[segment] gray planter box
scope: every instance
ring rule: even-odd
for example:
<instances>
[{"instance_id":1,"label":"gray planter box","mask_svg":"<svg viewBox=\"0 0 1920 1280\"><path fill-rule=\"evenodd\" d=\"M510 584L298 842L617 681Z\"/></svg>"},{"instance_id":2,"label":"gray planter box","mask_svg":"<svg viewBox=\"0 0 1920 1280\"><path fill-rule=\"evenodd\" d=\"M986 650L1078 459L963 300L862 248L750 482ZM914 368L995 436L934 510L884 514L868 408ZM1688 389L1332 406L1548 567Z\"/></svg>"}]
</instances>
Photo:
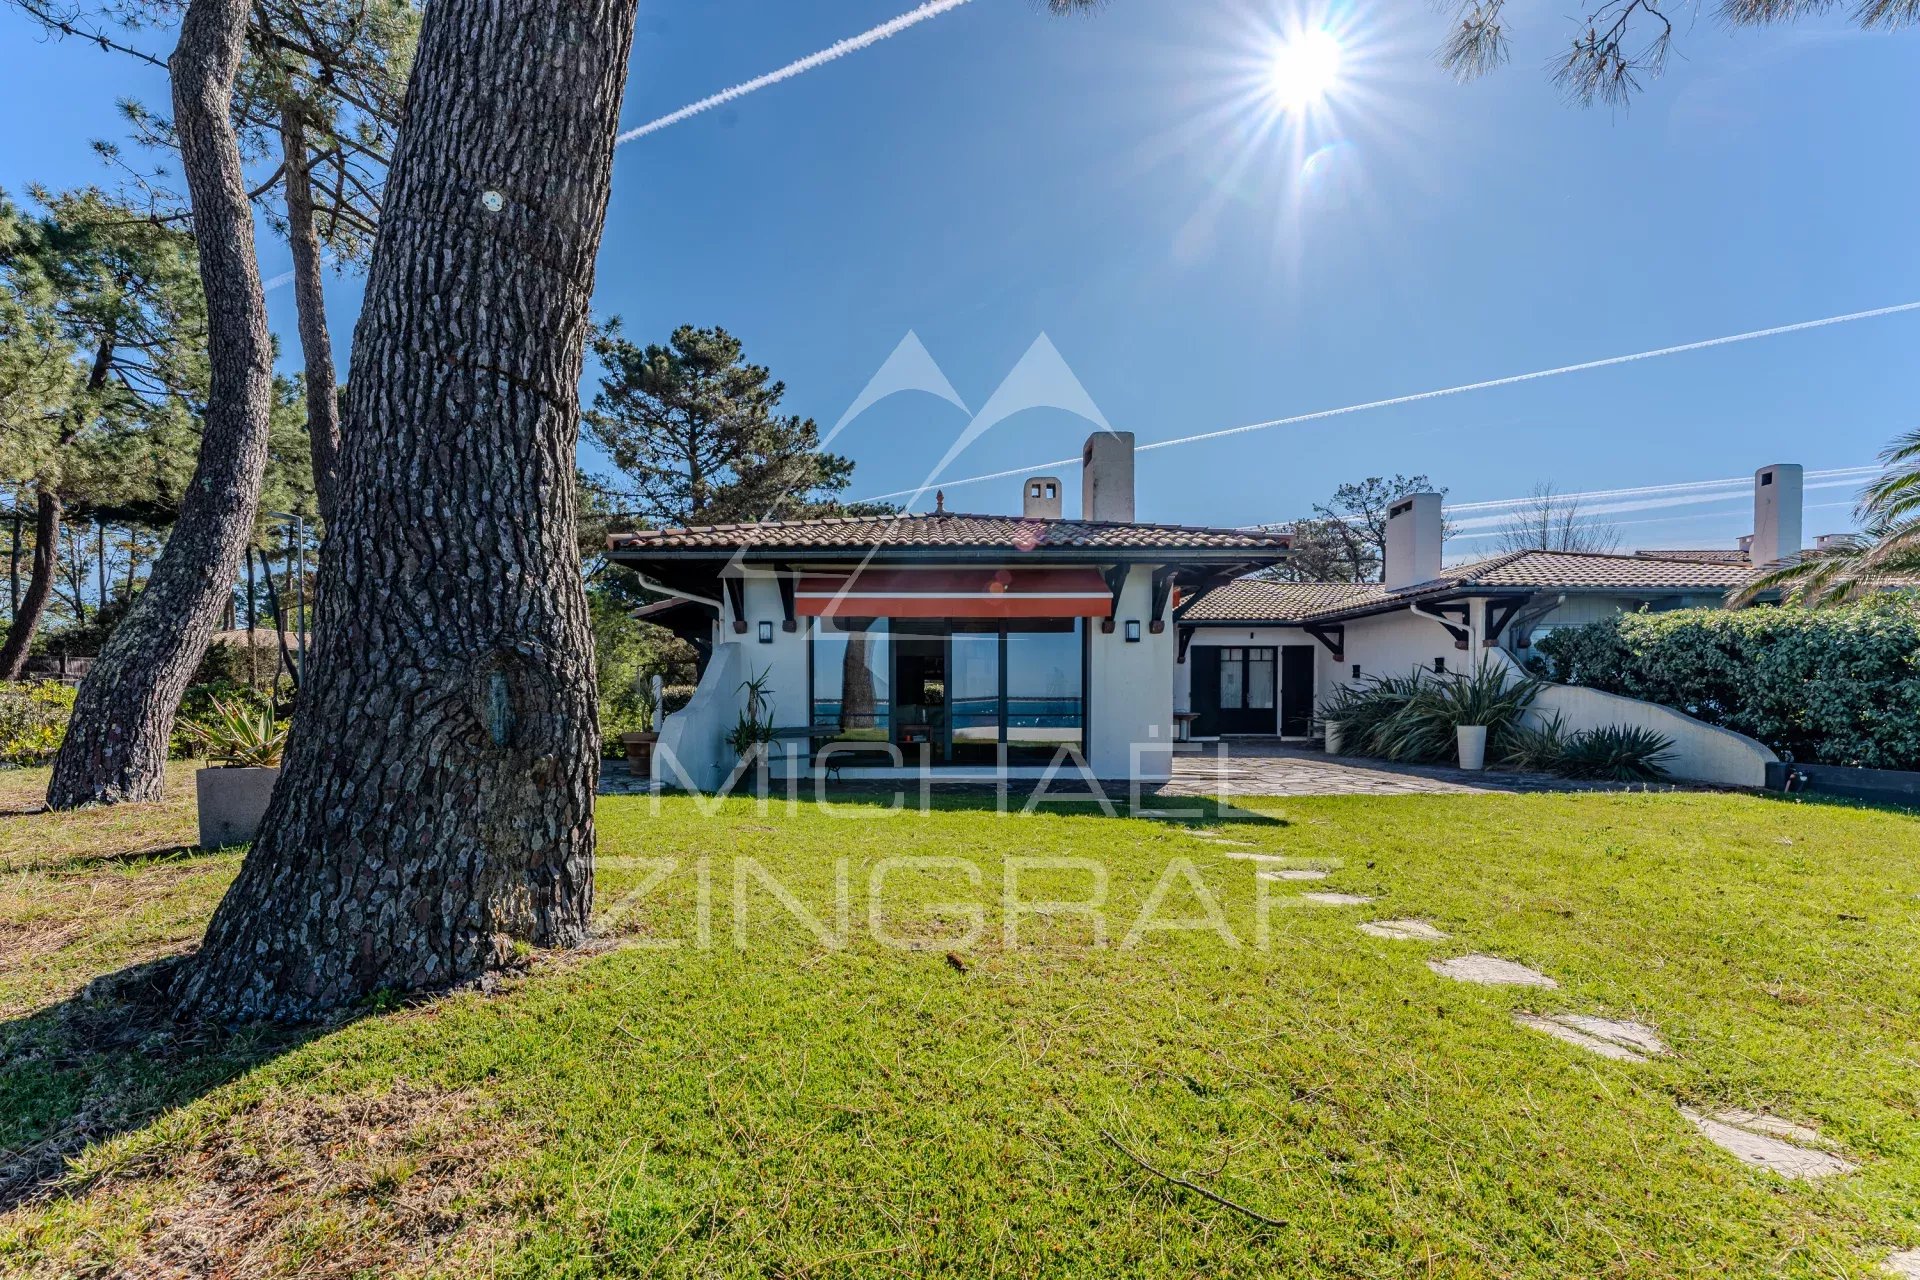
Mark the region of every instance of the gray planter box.
<instances>
[{"instance_id":1,"label":"gray planter box","mask_svg":"<svg viewBox=\"0 0 1920 1280\"><path fill-rule=\"evenodd\" d=\"M214 767L197 770L196 787L200 848L213 849L250 842L256 834L280 771L278 767Z\"/></svg>"}]
</instances>

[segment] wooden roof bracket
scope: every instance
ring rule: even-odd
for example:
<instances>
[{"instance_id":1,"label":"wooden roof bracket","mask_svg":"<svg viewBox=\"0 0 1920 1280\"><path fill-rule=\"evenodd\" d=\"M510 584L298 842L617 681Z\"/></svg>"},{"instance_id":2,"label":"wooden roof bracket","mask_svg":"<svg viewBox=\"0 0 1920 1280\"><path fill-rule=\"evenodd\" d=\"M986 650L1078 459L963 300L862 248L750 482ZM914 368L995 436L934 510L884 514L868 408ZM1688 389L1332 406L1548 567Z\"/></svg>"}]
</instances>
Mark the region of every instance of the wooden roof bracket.
<instances>
[{"instance_id":1,"label":"wooden roof bracket","mask_svg":"<svg viewBox=\"0 0 1920 1280\"><path fill-rule=\"evenodd\" d=\"M1344 624L1325 625L1321 624L1306 623L1300 628L1326 648L1333 660L1344 661Z\"/></svg>"}]
</instances>

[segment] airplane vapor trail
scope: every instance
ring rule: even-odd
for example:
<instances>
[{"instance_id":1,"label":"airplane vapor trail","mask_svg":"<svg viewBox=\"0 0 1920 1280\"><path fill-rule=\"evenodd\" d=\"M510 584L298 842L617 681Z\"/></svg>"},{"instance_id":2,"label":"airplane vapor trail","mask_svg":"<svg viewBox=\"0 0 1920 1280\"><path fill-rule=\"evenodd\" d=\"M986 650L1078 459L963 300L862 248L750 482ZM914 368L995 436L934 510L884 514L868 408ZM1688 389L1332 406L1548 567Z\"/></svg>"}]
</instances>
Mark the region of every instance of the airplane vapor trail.
<instances>
[{"instance_id":1,"label":"airplane vapor trail","mask_svg":"<svg viewBox=\"0 0 1920 1280\"><path fill-rule=\"evenodd\" d=\"M861 33L839 41L825 49L753 79L735 85L618 135L616 145L624 144L653 133L777 83L793 78L843 56L866 48L927 20L967 4L971 0L930 0L910 11Z\"/></svg>"},{"instance_id":2,"label":"airplane vapor trail","mask_svg":"<svg viewBox=\"0 0 1920 1280\"><path fill-rule=\"evenodd\" d=\"M1138 445L1136 453L1217 439L1284 426L1300 424L1585 371L1920 310L1920 300L1899 304L1771 327L1670 346L1376 400ZM1029 466L940 482L945 488L1031 474L1053 467L1078 463L1078 456ZM903 490L861 499L875 501L914 495L915 490Z\"/></svg>"}]
</instances>

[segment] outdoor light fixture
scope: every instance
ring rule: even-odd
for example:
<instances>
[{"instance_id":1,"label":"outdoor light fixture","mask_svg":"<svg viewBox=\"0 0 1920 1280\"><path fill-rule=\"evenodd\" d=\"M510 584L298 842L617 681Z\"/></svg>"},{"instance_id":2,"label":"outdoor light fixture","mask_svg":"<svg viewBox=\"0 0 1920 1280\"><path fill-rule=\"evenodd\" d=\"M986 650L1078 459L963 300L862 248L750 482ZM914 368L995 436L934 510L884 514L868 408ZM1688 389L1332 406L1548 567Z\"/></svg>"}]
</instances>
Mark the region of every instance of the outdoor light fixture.
<instances>
[{"instance_id":1,"label":"outdoor light fixture","mask_svg":"<svg viewBox=\"0 0 1920 1280\"><path fill-rule=\"evenodd\" d=\"M1361 678L1362 674L1362 670L1361 665L1356 663L1352 665L1352 678L1357 680Z\"/></svg>"},{"instance_id":2,"label":"outdoor light fixture","mask_svg":"<svg viewBox=\"0 0 1920 1280\"><path fill-rule=\"evenodd\" d=\"M771 621L761 621L758 625L758 634L759 642L763 644L771 644L773 640L773 625Z\"/></svg>"},{"instance_id":3,"label":"outdoor light fixture","mask_svg":"<svg viewBox=\"0 0 1920 1280\"><path fill-rule=\"evenodd\" d=\"M1138 643L1141 638L1141 629L1140 622L1136 619L1126 621L1125 640L1129 643Z\"/></svg>"}]
</instances>

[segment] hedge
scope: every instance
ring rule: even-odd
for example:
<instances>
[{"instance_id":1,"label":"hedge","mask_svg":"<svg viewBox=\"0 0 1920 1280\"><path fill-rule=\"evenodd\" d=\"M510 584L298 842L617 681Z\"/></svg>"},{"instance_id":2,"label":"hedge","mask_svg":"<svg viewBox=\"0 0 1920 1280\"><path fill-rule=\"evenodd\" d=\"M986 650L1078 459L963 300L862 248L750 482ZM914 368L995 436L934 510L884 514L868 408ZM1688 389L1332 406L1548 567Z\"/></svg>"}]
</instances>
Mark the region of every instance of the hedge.
<instances>
[{"instance_id":1,"label":"hedge","mask_svg":"<svg viewBox=\"0 0 1920 1280\"><path fill-rule=\"evenodd\" d=\"M1764 742L1785 759L1808 763L1911 770L1920 769L1920 595L1900 592L1837 608L1770 607L1741 610L1701 609L1629 614L1548 633L1535 646L1549 678L1666 705Z\"/></svg>"},{"instance_id":2,"label":"hedge","mask_svg":"<svg viewBox=\"0 0 1920 1280\"><path fill-rule=\"evenodd\" d=\"M0 765L36 765L52 759L63 741L67 722L77 691L73 686L49 681L11 684L0 683Z\"/></svg>"}]
</instances>

